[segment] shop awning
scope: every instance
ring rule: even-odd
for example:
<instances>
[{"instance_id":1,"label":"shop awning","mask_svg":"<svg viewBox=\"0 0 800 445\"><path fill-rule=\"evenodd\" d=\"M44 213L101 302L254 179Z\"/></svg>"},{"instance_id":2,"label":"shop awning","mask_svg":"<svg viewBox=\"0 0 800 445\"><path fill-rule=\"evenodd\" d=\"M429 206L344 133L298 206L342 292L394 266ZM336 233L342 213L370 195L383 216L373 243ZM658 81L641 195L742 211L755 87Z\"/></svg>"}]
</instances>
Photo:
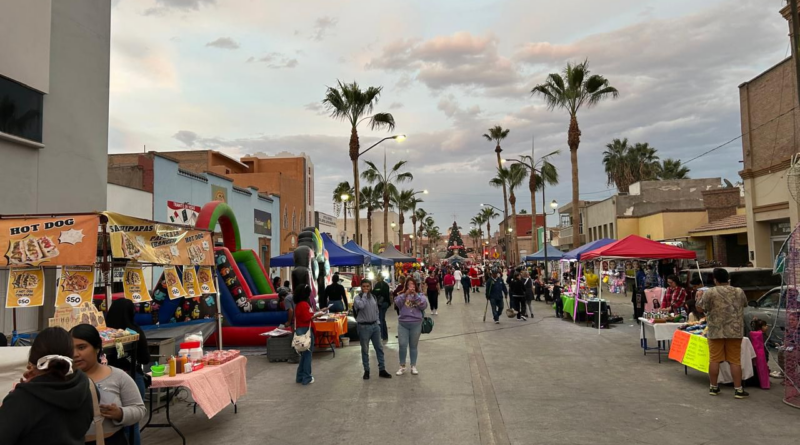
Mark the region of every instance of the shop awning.
<instances>
[{"instance_id":1,"label":"shop awning","mask_svg":"<svg viewBox=\"0 0 800 445\"><path fill-rule=\"evenodd\" d=\"M671 246L654 241L635 235L631 235L627 237L615 242L591 251L583 253L580 260L589 260L597 258L622 259L630 258L643 259L696 259L696 252Z\"/></svg>"},{"instance_id":2,"label":"shop awning","mask_svg":"<svg viewBox=\"0 0 800 445\"><path fill-rule=\"evenodd\" d=\"M393 264L392 260L381 257L368 251L357 244L354 240L351 240L345 243L343 247L353 252L364 254L370 258L370 264L377 266L390 266Z\"/></svg>"},{"instance_id":3,"label":"shop awning","mask_svg":"<svg viewBox=\"0 0 800 445\"><path fill-rule=\"evenodd\" d=\"M402 253L398 250L392 245L389 245L379 256L383 258L389 259L396 263L398 262L403 263L410 263L417 262L415 258L408 256Z\"/></svg>"},{"instance_id":4,"label":"shop awning","mask_svg":"<svg viewBox=\"0 0 800 445\"><path fill-rule=\"evenodd\" d=\"M544 248L533 254L529 255L525 257L525 261L532 261L559 260L564 256L564 252L549 244L547 244ZM545 247L547 255L546 254L547 258L545 258Z\"/></svg>"},{"instance_id":5,"label":"shop awning","mask_svg":"<svg viewBox=\"0 0 800 445\"><path fill-rule=\"evenodd\" d=\"M746 215L734 215L700 226L689 232L690 236L697 237L705 237L721 235L733 235L747 232L747 222Z\"/></svg>"},{"instance_id":6,"label":"shop awning","mask_svg":"<svg viewBox=\"0 0 800 445\"><path fill-rule=\"evenodd\" d=\"M604 239L599 239L565 253L562 259L565 260L581 260L582 254L600 248L617 241L613 239L603 238Z\"/></svg>"}]
</instances>

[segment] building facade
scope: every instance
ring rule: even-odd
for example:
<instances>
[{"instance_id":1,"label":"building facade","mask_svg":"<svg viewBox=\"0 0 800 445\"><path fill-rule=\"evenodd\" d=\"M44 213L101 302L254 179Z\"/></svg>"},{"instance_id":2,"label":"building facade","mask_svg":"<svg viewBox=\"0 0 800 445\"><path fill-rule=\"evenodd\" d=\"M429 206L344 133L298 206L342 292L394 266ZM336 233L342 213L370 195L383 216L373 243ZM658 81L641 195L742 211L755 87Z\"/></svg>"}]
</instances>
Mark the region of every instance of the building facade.
<instances>
[{"instance_id":1,"label":"building facade","mask_svg":"<svg viewBox=\"0 0 800 445\"><path fill-rule=\"evenodd\" d=\"M360 246L372 252L377 252L383 243L384 237L384 211L374 211L371 216L372 246L369 245L369 224L366 217L360 218L360 235L361 239L356 241ZM347 221L347 229L345 230L344 218L337 219L337 228L339 232L337 242L344 243L355 238L355 226L353 217L349 217ZM399 243L399 215L393 211L388 212L388 239L391 244L397 246ZM407 233L411 233L414 229L408 228Z\"/></svg>"},{"instance_id":2,"label":"building facade","mask_svg":"<svg viewBox=\"0 0 800 445\"><path fill-rule=\"evenodd\" d=\"M108 136L110 31L110 2L101 0L0 0L0 128L0 189L0 214L78 213L103 210L106 204L106 159ZM17 327L22 333L46 326L47 318L52 315L56 288L49 286L45 294L45 307L17 311ZM4 309L0 307L0 332L10 332L12 324L12 312ZM44 278L51 283L55 281L55 270L48 270ZM0 270L0 282L6 283L7 271ZM0 299L5 302L6 288L1 286Z\"/></svg>"},{"instance_id":3,"label":"building facade","mask_svg":"<svg viewBox=\"0 0 800 445\"><path fill-rule=\"evenodd\" d=\"M339 238L339 232L337 226L337 221L335 217L331 215L321 212L315 211L314 225L321 233L325 233L329 235L331 239L338 242Z\"/></svg>"},{"instance_id":4,"label":"building facade","mask_svg":"<svg viewBox=\"0 0 800 445\"><path fill-rule=\"evenodd\" d=\"M774 258L794 227L800 222L800 208L789 190L788 172L792 156L799 151L796 129L800 123L796 85L795 63L792 56L739 86L743 160L744 167L740 174L744 182L744 193L746 208L748 258L757 267L772 267ZM781 10L791 35L790 8L788 4Z\"/></svg>"}]
</instances>

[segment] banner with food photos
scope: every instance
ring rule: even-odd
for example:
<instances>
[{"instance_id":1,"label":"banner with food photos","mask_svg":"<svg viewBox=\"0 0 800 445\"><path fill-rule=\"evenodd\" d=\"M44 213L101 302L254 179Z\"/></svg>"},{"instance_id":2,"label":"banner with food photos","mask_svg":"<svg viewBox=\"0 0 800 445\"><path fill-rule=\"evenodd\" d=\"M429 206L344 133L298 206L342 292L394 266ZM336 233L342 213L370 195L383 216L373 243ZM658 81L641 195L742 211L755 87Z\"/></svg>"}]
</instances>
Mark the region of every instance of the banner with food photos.
<instances>
[{"instance_id":1,"label":"banner with food photos","mask_svg":"<svg viewBox=\"0 0 800 445\"><path fill-rule=\"evenodd\" d=\"M213 272L212 267L208 266L200 266L197 272L197 277L200 287L202 294L214 294L217 292L216 285Z\"/></svg>"},{"instance_id":2,"label":"banner with food photos","mask_svg":"<svg viewBox=\"0 0 800 445\"><path fill-rule=\"evenodd\" d=\"M183 271L183 285L186 292L189 298L200 297L202 293L195 268L194 266L184 266Z\"/></svg>"},{"instance_id":3,"label":"banner with food photos","mask_svg":"<svg viewBox=\"0 0 800 445\"><path fill-rule=\"evenodd\" d=\"M34 307L43 305L44 297L44 273L41 267L36 268L10 269L7 287L6 308Z\"/></svg>"},{"instance_id":4,"label":"banner with food photos","mask_svg":"<svg viewBox=\"0 0 800 445\"><path fill-rule=\"evenodd\" d=\"M62 268L60 277L58 283L55 304L56 307L68 305L74 307L79 306L84 302L92 302L94 292L95 272L94 266L68 266Z\"/></svg>"},{"instance_id":5,"label":"banner with food photos","mask_svg":"<svg viewBox=\"0 0 800 445\"><path fill-rule=\"evenodd\" d=\"M56 217L0 219L0 248L5 252L0 261L0 266L22 267L41 266L91 265L95 263L97 251L97 234L99 223L99 215L79 215Z\"/></svg>"},{"instance_id":6,"label":"banner with food photos","mask_svg":"<svg viewBox=\"0 0 800 445\"><path fill-rule=\"evenodd\" d=\"M188 296L182 284L176 269L175 266L165 266L163 272L164 284L170 299L173 299Z\"/></svg>"},{"instance_id":7,"label":"banner with food photos","mask_svg":"<svg viewBox=\"0 0 800 445\"><path fill-rule=\"evenodd\" d=\"M103 213L108 219L107 231L109 232L112 254L114 258L125 258L142 263L151 263L165 265L213 265L213 246L210 231L191 230L184 227L150 221L109 212Z\"/></svg>"},{"instance_id":8,"label":"banner with food photos","mask_svg":"<svg viewBox=\"0 0 800 445\"><path fill-rule=\"evenodd\" d=\"M150 302L152 299L148 291L143 270L141 264L133 263L128 263L125 267L123 278L123 288L125 298L131 300L135 303Z\"/></svg>"}]
</instances>

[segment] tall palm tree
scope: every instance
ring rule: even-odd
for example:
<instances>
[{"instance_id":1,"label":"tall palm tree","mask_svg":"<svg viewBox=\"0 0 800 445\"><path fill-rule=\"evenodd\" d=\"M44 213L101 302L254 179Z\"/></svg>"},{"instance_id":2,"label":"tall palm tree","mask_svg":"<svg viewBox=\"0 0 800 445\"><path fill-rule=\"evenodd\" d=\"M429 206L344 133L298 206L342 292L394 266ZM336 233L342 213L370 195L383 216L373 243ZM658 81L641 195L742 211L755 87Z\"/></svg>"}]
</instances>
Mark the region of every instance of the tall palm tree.
<instances>
[{"instance_id":1,"label":"tall palm tree","mask_svg":"<svg viewBox=\"0 0 800 445\"><path fill-rule=\"evenodd\" d=\"M354 198L354 192L348 181L344 181L339 183L333 191L332 197L334 206L334 212L337 219L340 211L344 210L344 229L347 233L347 204L348 200ZM346 200L341 198L344 195L349 196Z\"/></svg>"},{"instance_id":2,"label":"tall palm tree","mask_svg":"<svg viewBox=\"0 0 800 445\"><path fill-rule=\"evenodd\" d=\"M387 247L389 243L389 233L388 213L391 202L390 197L398 192L395 183L401 183L409 181L413 179L413 174L409 172L402 172L403 167L406 165L407 161L400 161L393 166L388 172L385 169L381 170L372 161L364 161L370 167L360 175L369 183L375 185L375 189L380 191L383 199L384 209L384 243Z\"/></svg>"},{"instance_id":3,"label":"tall palm tree","mask_svg":"<svg viewBox=\"0 0 800 445\"><path fill-rule=\"evenodd\" d=\"M498 187L506 186L509 192L509 203L511 204L512 212L511 217L513 233L511 235L512 242L509 250L509 261L515 264L517 263L518 249L516 227L516 198L514 190L520 186L528 176L528 171L522 164L514 163L509 168L498 167L497 176L489 181L491 186Z\"/></svg>"},{"instance_id":4,"label":"tall palm tree","mask_svg":"<svg viewBox=\"0 0 800 445\"><path fill-rule=\"evenodd\" d=\"M645 142L646 143L636 143L630 151L630 159L628 162L633 170L634 182L657 179L657 175L660 167L659 159L656 149Z\"/></svg>"},{"instance_id":5,"label":"tall palm tree","mask_svg":"<svg viewBox=\"0 0 800 445\"><path fill-rule=\"evenodd\" d=\"M368 234L368 249L371 253L373 251L372 236L373 230L372 217L374 210L381 208L381 204L382 196L376 188L370 186L366 186L361 188L361 194L360 201L361 209L365 209L367 212Z\"/></svg>"},{"instance_id":6,"label":"tall palm tree","mask_svg":"<svg viewBox=\"0 0 800 445\"><path fill-rule=\"evenodd\" d=\"M421 242L420 238L422 235L422 224L425 219L428 215L427 211L421 208L415 209L412 215L412 222L414 226L415 242L413 245L413 255L416 256L417 248L417 243ZM417 224L418 220L420 224L420 229L421 230L417 231Z\"/></svg>"},{"instance_id":7,"label":"tall palm tree","mask_svg":"<svg viewBox=\"0 0 800 445\"><path fill-rule=\"evenodd\" d=\"M502 168L502 162L500 153L503 151L499 143L509 135L510 131L509 129L504 129L499 125L489 129L487 133L482 135L486 140L495 142L496 144L495 151L497 159L498 168ZM503 194L504 216L506 227L504 231L507 229L508 219L508 198L506 185L504 182L502 186Z\"/></svg>"},{"instance_id":8,"label":"tall palm tree","mask_svg":"<svg viewBox=\"0 0 800 445\"><path fill-rule=\"evenodd\" d=\"M483 224L486 223L482 210L470 220L470 222L473 226L479 230L481 237L478 241L478 245L482 248L482 237L483 233L482 228Z\"/></svg>"},{"instance_id":9,"label":"tall palm tree","mask_svg":"<svg viewBox=\"0 0 800 445\"><path fill-rule=\"evenodd\" d=\"M690 170L689 168L682 165L681 160L677 160L670 158L665 158L658 167L657 178L663 180L688 179Z\"/></svg>"},{"instance_id":10,"label":"tall palm tree","mask_svg":"<svg viewBox=\"0 0 800 445\"><path fill-rule=\"evenodd\" d=\"M632 146L628 144L627 138L621 140L617 139L606 145L607 149L604 153L603 161L607 177L607 185L615 185L620 192L628 193L631 184L641 181L657 179L660 166L657 150L646 143L637 143Z\"/></svg>"},{"instance_id":11,"label":"tall palm tree","mask_svg":"<svg viewBox=\"0 0 800 445\"><path fill-rule=\"evenodd\" d=\"M389 132L395 128L395 120L391 113L373 113L374 107L378 102L383 87L369 87L363 91L355 81L349 84L337 80L337 87L328 87L322 103L330 113L330 117L347 122L351 128L351 134L349 144L349 155L352 163L355 191L360 189L358 165L360 142L357 128L363 122L367 122L371 130L378 130L385 129ZM355 218L355 237L357 241L360 237L360 219L358 214L361 207L359 201L360 197L356 194L354 206L357 214Z\"/></svg>"},{"instance_id":12,"label":"tall palm tree","mask_svg":"<svg viewBox=\"0 0 800 445\"><path fill-rule=\"evenodd\" d=\"M486 225L487 229L486 233L487 239L491 239L491 220L498 217L500 215L491 207L484 207L481 211L482 218Z\"/></svg>"},{"instance_id":13,"label":"tall palm tree","mask_svg":"<svg viewBox=\"0 0 800 445\"><path fill-rule=\"evenodd\" d=\"M538 169L533 169L529 177L529 190L531 194L532 220L532 249L534 253L539 251L538 238L538 234L536 224L537 206L535 196L535 192L544 191L546 185L557 185L559 182L559 176L557 168L551 163L547 159L551 156L560 154L559 149L539 159L542 165ZM535 167L534 161L532 156L522 156L521 159L530 165ZM543 207L543 213L548 210Z\"/></svg>"},{"instance_id":14,"label":"tall palm tree","mask_svg":"<svg viewBox=\"0 0 800 445\"><path fill-rule=\"evenodd\" d=\"M476 254L477 253L479 249L479 247L478 243L482 236L482 231L481 229L476 227L477 228L473 228L469 231L468 236L472 239L473 245L473 250Z\"/></svg>"},{"instance_id":15,"label":"tall palm tree","mask_svg":"<svg viewBox=\"0 0 800 445\"><path fill-rule=\"evenodd\" d=\"M398 219L399 227L399 236L401 249L403 245L404 227L405 218L403 214L407 211L412 210L416 207L416 204L423 201L415 197L415 191L412 189L406 189L392 195L391 198L393 204L399 215Z\"/></svg>"},{"instance_id":16,"label":"tall palm tree","mask_svg":"<svg viewBox=\"0 0 800 445\"><path fill-rule=\"evenodd\" d=\"M568 136L572 175L573 246L578 248L581 244L581 239L578 230L580 219L579 196L578 160L577 153L580 143L581 133L577 118L577 113L583 106L590 107L609 97L614 98L618 97L619 93L617 89L611 86L605 77L598 75L590 75L588 59L583 62L575 65L568 63L563 74L551 73L545 82L536 86L531 90L531 95L542 95L550 111L558 108L565 109L569 113L570 121Z\"/></svg>"}]
</instances>

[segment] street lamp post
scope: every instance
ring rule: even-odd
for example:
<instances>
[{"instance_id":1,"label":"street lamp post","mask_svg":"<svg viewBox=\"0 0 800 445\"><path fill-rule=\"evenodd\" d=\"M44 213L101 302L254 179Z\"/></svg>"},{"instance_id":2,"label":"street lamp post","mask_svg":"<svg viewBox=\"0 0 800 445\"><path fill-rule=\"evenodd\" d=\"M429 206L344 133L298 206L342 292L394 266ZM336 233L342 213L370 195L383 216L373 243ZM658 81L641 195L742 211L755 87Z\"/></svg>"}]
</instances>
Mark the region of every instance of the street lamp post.
<instances>
[{"instance_id":1,"label":"street lamp post","mask_svg":"<svg viewBox=\"0 0 800 445\"><path fill-rule=\"evenodd\" d=\"M549 204L553 210L552 212L545 211L545 205L544 188L543 191L543 210L544 216L543 229L543 242L544 246L543 248L544 252L545 264L545 269L544 274L546 279L548 275L548 259L547 248L550 244L547 240L547 224L546 220L547 216L555 214L558 205L555 199Z\"/></svg>"},{"instance_id":2,"label":"street lamp post","mask_svg":"<svg viewBox=\"0 0 800 445\"><path fill-rule=\"evenodd\" d=\"M417 202L415 200L412 209L412 221L414 225L414 231L416 231L416 206ZM416 256L416 244L412 235L410 240L412 240L411 244L412 256ZM421 191L418 191L412 194L412 198L418 194L422 193L427 194L430 192L426 189Z\"/></svg>"},{"instance_id":3,"label":"street lamp post","mask_svg":"<svg viewBox=\"0 0 800 445\"><path fill-rule=\"evenodd\" d=\"M347 214L346 216L347 208L347 202L350 198L349 194L345 193L344 193L340 195L341 200L344 202L344 227L345 235L346 237L347 229Z\"/></svg>"},{"instance_id":4,"label":"street lamp post","mask_svg":"<svg viewBox=\"0 0 800 445\"><path fill-rule=\"evenodd\" d=\"M511 233L511 230L508 225L508 221L506 216L506 219L503 223L503 229L502 227L503 234L503 238L505 246L506 252L506 261L510 264L512 256L511 253L511 249L509 245L509 233ZM499 212L503 211L497 207L490 204L482 203L480 205L483 207L491 207ZM487 237L491 237L491 234L487 234Z\"/></svg>"},{"instance_id":5,"label":"street lamp post","mask_svg":"<svg viewBox=\"0 0 800 445\"><path fill-rule=\"evenodd\" d=\"M400 135L394 135L382 139L358 154L355 164L354 173L354 177L355 197L354 201L355 217L355 238L357 244L361 245L360 232L360 196L359 198L360 185L358 165L358 159L376 146L387 140L393 139L400 142L406 139L406 135L402 134Z\"/></svg>"}]
</instances>

